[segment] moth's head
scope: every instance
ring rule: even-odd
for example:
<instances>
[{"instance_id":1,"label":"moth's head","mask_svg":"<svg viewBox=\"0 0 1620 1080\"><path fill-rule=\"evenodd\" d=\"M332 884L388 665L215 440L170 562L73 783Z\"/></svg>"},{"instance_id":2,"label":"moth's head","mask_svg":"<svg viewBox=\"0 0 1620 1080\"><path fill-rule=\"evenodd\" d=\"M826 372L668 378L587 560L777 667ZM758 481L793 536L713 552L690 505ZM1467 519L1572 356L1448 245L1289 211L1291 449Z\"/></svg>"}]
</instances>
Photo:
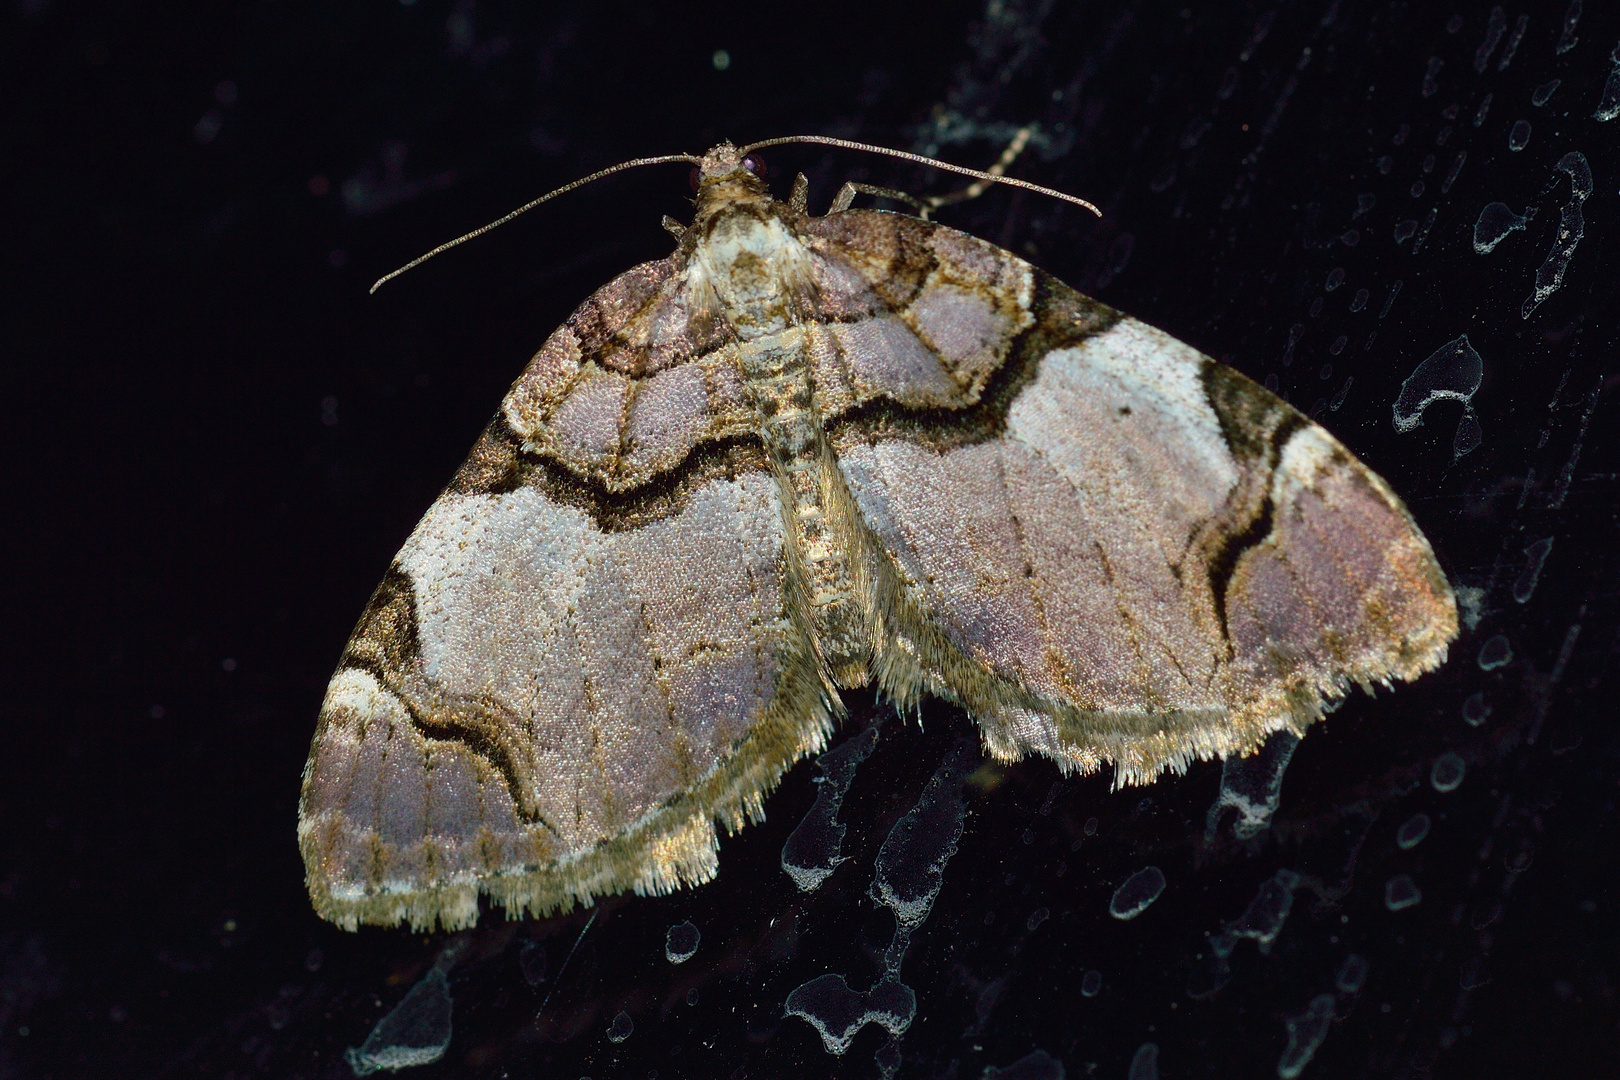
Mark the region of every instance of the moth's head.
<instances>
[{"instance_id":1,"label":"moth's head","mask_svg":"<svg viewBox=\"0 0 1620 1080\"><path fill-rule=\"evenodd\" d=\"M745 152L727 141L708 150L691 173L691 181L697 196L698 211L700 217L722 205L730 203L768 201L771 197L764 181L765 166L758 154Z\"/></svg>"}]
</instances>

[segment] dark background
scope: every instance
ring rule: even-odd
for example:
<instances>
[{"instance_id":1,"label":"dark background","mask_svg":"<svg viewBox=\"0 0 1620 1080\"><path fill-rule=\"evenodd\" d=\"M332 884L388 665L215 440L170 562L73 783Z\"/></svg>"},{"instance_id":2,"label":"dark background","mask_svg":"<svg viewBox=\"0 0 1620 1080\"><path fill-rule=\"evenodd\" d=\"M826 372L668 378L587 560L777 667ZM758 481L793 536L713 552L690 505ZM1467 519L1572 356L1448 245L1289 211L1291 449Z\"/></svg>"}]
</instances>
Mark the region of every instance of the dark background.
<instances>
[{"instance_id":1,"label":"dark background","mask_svg":"<svg viewBox=\"0 0 1620 1080\"><path fill-rule=\"evenodd\" d=\"M1354 951L1371 961L1365 988L1336 996L1334 1024L1305 1076L1454 1077L1620 1074L1616 723L1618 123L1593 120L1620 33L1607 4L1505 5L1506 37L1476 66L1492 6L1313 0L1286 3L526 4L495 0L141 5L8 0L0 42L0 229L7 570L0 670L0 1076L347 1076L342 1057L422 974L445 943L392 931L338 932L309 911L293 834L300 771L324 683L372 586L535 347L590 290L671 246L658 218L687 213L683 168L646 169L576 192L368 297L375 276L545 190L620 159L799 132L847 135L983 167L1024 123L1041 133L1013 173L1094 199L1104 219L1020 192L993 191L942 216L1273 385L1332 429L1406 497L1456 584L1479 590L1478 618L1441 672L1391 695L1358 696L1301 744L1272 831L1249 844L1203 832L1220 765L1123 793L1032 761L971 786L967 833L902 972L920 1000L898 1075L972 1078L1042 1048L1074 1076L1124 1077L1139 1044L1158 1043L1163 1077L1274 1076L1286 1029ZM846 803L851 862L807 898L776 867L782 841L816 793L804 764L769 802L770 821L724 843L718 881L668 898L608 900L561 976L584 915L516 924L486 917L453 970L455 1041L421 1076L875 1077L875 1027L838 1059L781 1006L788 990L829 969L867 986L893 921L865 896L874 853L967 722L936 705L922 727L889 722ZM1397 435L1389 411L1404 378L1430 353L1465 332L1484 360L1479 450L1451 460L1459 403L1437 403L1417 432ZM1307 877L1270 956L1240 943L1229 986L1203 1001L1188 995L1215 934L1280 866ZM806 147L768 153L779 193L803 169L817 210L846 178L943 193L952 179L898 162ZM1596 183L1564 285L1527 320L1519 312L1571 194L1552 166L1572 149L1587 157ZM1149 862L1170 879L1162 900L1129 924L1105 914L1114 885ZM1470 243L1479 210L1496 199L1538 215L1488 256ZM664 928L689 917L704 933L698 956L677 969L662 958ZM1459 790L1435 792L1429 764L1448 749L1470 763ZM1514 597L1531 542L1556 538L1535 591ZM1404 872L1420 885L1422 904L1389 912L1383 883ZM1430 838L1403 852L1393 833L1418 810L1435 820ZM1500 633L1514 660L1487 672L1475 658ZM603 1032L621 1009L636 1031L616 1045ZM1461 718L1474 694L1490 714L1477 728ZM1529 18L1510 64L1500 65L1519 16ZM1078 993L1087 969L1104 973L1099 996Z\"/></svg>"}]
</instances>

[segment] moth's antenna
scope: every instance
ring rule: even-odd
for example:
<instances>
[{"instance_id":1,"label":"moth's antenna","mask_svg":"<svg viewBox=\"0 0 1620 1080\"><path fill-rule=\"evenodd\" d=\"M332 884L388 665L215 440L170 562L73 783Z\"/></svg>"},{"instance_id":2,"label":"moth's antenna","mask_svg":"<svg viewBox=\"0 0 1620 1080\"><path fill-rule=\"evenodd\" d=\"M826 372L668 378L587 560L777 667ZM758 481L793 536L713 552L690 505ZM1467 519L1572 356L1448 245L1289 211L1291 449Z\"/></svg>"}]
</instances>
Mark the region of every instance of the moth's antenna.
<instances>
[{"instance_id":1,"label":"moth's antenna","mask_svg":"<svg viewBox=\"0 0 1620 1080\"><path fill-rule=\"evenodd\" d=\"M758 149L779 145L805 143L869 152L918 163L945 171L971 177L983 182L1004 184L1029 190L1078 205L1101 217L1100 211L1094 204L1069 194L1016 178L977 170L916 154L834 137L815 135L799 135L765 140L740 148L745 153Z\"/></svg>"},{"instance_id":2,"label":"moth's antenna","mask_svg":"<svg viewBox=\"0 0 1620 1080\"><path fill-rule=\"evenodd\" d=\"M631 160L603 169L551 191L485 225L437 247L377 280L368 291L373 294L384 284L441 253L484 234L551 199L615 173L643 166L679 162L700 165L702 159L688 154L674 154Z\"/></svg>"}]
</instances>

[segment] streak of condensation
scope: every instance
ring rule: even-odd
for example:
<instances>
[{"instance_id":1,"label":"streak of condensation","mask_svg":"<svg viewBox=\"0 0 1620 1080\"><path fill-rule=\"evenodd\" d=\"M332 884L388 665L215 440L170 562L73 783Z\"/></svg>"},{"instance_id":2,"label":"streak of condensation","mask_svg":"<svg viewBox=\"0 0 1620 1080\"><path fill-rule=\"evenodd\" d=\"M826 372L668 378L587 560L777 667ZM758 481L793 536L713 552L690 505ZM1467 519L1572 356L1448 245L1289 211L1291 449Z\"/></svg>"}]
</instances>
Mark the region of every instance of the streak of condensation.
<instances>
[{"instance_id":1,"label":"streak of condensation","mask_svg":"<svg viewBox=\"0 0 1620 1080\"><path fill-rule=\"evenodd\" d=\"M356 1077L383 1070L392 1071L436 1062L445 1054L452 1037L452 1000L447 975L464 946L460 942L444 948L429 971L412 986L399 1003L376 1023L360 1047L349 1047L344 1054Z\"/></svg>"},{"instance_id":2,"label":"streak of condensation","mask_svg":"<svg viewBox=\"0 0 1620 1080\"><path fill-rule=\"evenodd\" d=\"M1282 868L1264 882L1239 918L1224 925L1220 932L1208 936L1209 957L1190 974L1186 986L1187 995L1195 1000L1208 1000L1231 982L1233 971L1230 958L1241 937L1255 940L1262 955L1268 955L1292 908L1295 891L1303 880L1294 870Z\"/></svg>"},{"instance_id":3,"label":"streak of condensation","mask_svg":"<svg viewBox=\"0 0 1620 1080\"><path fill-rule=\"evenodd\" d=\"M1303 1015L1285 1020L1288 1043L1277 1065L1277 1074L1280 1080L1294 1080L1299 1077L1325 1039L1334 1016L1335 1002L1334 994L1324 993L1313 998Z\"/></svg>"},{"instance_id":4,"label":"streak of condensation","mask_svg":"<svg viewBox=\"0 0 1620 1080\"><path fill-rule=\"evenodd\" d=\"M1163 892L1167 884L1165 876L1157 866L1150 865L1130 875L1115 891L1110 901L1109 912L1114 918L1124 921L1134 919L1154 903Z\"/></svg>"},{"instance_id":5,"label":"streak of condensation","mask_svg":"<svg viewBox=\"0 0 1620 1080\"><path fill-rule=\"evenodd\" d=\"M1241 916L1236 920L1226 925L1222 932L1210 939L1211 950L1218 956L1225 958L1231 954L1239 937L1256 940L1259 951L1264 955L1269 953L1291 910L1295 892L1302 879L1295 871L1283 868L1263 882Z\"/></svg>"},{"instance_id":6,"label":"streak of condensation","mask_svg":"<svg viewBox=\"0 0 1620 1080\"><path fill-rule=\"evenodd\" d=\"M1620 116L1620 42L1617 42L1609 57L1611 68L1602 92L1599 105L1593 115L1594 119L1600 122L1610 121Z\"/></svg>"},{"instance_id":7,"label":"streak of condensation","mask_svg":"<svg viewBox=\"0 0 1620 1080\"><path fill-rule=\"evenodd\" d=\"M1519 604L1526 604L1531 598L1537 585L1546 561L1554 545L1554 537L1550 536L1532 543L1523 550L1527 562L1512 586L1512 598Z\"/></svg>"},{"instance_id":8,"label":"streak of condensation","mask_svg":"<svg viewBox=\"0 0 1620 1080\"><path fill-rule=\"evenodd\" d=\"M1470 402L1483 381L1483 360L1464 333L1438 349L1422 362L1404 382L1393 408L1394 424L1398 432L1406 433L1421 425L1424 409L1437 400L1457 400L1464 404L1464 412L1453 439L1453 462L1481 445L1483 434Z\"/></svg>"},{"instance_id":9,"label":"streak of condensation","mask_svg":"<svg viewBox=\"0 0 1620 1080\"><path fill-rule=\"evenodd\" d=\"M1529 15L1522 14L1516 20L1515 27L1509 39L1502 57L1497 66L1497 71L1504 71L1509 67L1524 36L1529 22Z\"/></svg>"},{"instance_id":10,"label":"streak of condensation","mask_svg":"<svg viewBox=\"0 0 1620 1080\"><path fill-rule=\"evenodd\" d=\"M1246 757L1230 756L1223 763L1219 795L1206 816L1205 844L1213 843L1224 811L1229 806L1238 813L1232 830L1239 840L1247 840L1267 830L1280 801L1280 789L1284 774L1300 741L1298 736L1287 730L1273 733L1259 750Z\"/></svg>"},{"instance_id":11,"label":"streak of condensation","mask_svg":"<svg viewBox=\"0 0 1620 1080\"><path fill-rule=\"evenodd\" d=\"M980 759L976 743L964 738L947 754L916 803L892 828L879 849L871 892L873 898L893 911L897 924L884 957L884 971L867 992L854 991L842 974L827 973L798 986L784 1001L784 1015L800 1017L817 1030L828 1053L839 1056L846 1052L861 1028L872 1022L886 1029L892 1037L880 1069L889 1076L900 1066L896 1041L908 1029L916 1014L916 996L900 979L901 966L913 932L927 919L943 883L943 871L956 850L964 827L963 781Z\"/></svg>"},{"instance_id":12,"label":"streak of condensation","mask_svg":"<svg viewBox=\"0 0 1620 1080\"><path fill-rule=\"evenodd\" d=\"M1570 178L1570 199L1564 204L1557 233L1547 256L1537 271L1534 290L1521 307L1521 317L1527 319L1541 303L1561 286L1565 272L1584 233L1583 203L1593 193L1593 179L1588 161L1580 151L1570 151L1562 156L1554 167L1554 182L1560 173Z\"/></svg>"},{"instance_id":13,"label":"streak of condensation","mask_svg":"<svg viewBox=\"0 0 1620 1080\"><path fill-rule=\"evenodd\" d=\"M1489 254L1512 232L1524 230L1537 211L1535 207L1529 207L1523 215L1514 212L1506 203L1494 201L1483 207L1475 222L1473 233L1473 247L1477 255Z\"/></svg>"},{"instance_id":14,"label":"streak of condensation","mask_svg":"<svg viewBox=\"0 0 1620 1080\"><path fill-rule=\"evenodd\" d=\"M1573 49L1578 42L1576 30L1582 11L1582 0L1570 0L1564 20L1560 38L1555 48L1555 55L1561 55Z\"/></svg>"},{"instance_id":15,"label":"streak of condensation","mask_svg":"<svg viewBox=\"0 0 1620 1080\"><path fill-rule=\"evenodd\" d=\"M1473 66L1476 73L1483 74L1489 62L1490 57L1506 32L1507 26L1505 9L1499 5L1493 7L1490 12L1484 40L1476 50L1473 60Z\"/></svg>"},{"instance_id":16,"label":"streak of condensation","mask_svg":"<svg viewBox=\"0 0 1620 1080\"><path fill-rule=\"evenodd\" d=\"M1159 1049L1156 1043L1146 1042L1141 1044L1133 1056L1127 1075L1129 1080L1161 1080L1158 1065Z\"/></svg>"},{"instance_id":17,"label":"streak of condensation","mask_svg":"<svg viewBox=\"0 0 1620 1080\"><path fill-rule=\"evenodd\" d=\"M1066 1074L1062 1062L1045 1051L1038 1049L1004 1067L986 1066L981 1074L981 1080L1064 1080Z\"/></svg>"},{"instance_id":18,"label":"streak of condensation","mask_svg":"<svg viewBox=\"0 0 1620 1080\"><path fill-rule=\"evenodd\" d=\"M818 757L817 762L821 775L817 778L819 790L814 804L788 838L781 852L781 867L801 890L808 892L817 889L845 859L840 846L848 828L837 820L837 814L855 776L858 765L870 755L877 742L879 728L875 724Z\"/></svg>"}]
</instances>

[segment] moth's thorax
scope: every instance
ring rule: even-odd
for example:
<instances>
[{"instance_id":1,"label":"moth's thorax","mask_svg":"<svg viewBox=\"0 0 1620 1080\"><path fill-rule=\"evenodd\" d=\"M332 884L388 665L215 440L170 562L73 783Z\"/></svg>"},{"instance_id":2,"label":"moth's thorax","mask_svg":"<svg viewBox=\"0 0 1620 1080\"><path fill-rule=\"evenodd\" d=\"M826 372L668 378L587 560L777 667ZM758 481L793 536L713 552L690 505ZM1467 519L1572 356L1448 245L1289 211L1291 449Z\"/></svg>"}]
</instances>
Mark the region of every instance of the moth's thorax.
<instances>
[{"instance_id":1,"label":"moth's thorax","mask_svg":"<svg viewBox=\"0 0 1620 1080\"><path fill-rule=\"evenodd\" d=\"M750 200L731 204L708 219L693 259L714 291L724 318L733 326L738 338L744 342L779 333L798 322L794 299L801 294L810 274L807 254L801 241L772 204L761 205Z\"/></svg>"}]
</instances>

